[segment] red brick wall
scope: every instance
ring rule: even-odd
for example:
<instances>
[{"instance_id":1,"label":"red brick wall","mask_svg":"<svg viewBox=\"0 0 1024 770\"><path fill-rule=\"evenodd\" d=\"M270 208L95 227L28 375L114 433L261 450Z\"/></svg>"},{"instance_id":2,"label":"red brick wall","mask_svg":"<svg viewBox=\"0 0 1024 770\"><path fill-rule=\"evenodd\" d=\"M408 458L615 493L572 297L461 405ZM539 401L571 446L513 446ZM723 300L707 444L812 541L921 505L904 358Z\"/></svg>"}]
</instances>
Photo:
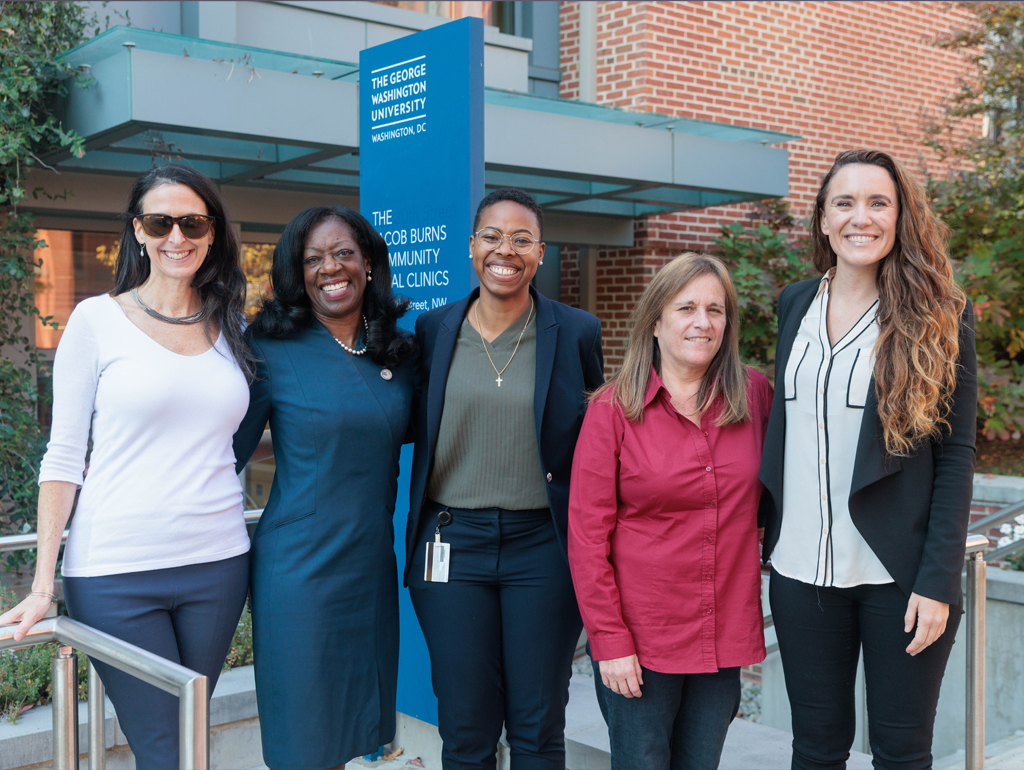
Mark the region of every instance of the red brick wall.
<instances>
[{"instance_id":1,"label":"red brick wall","mask_svg":"<svg viewBox=\"0 0 1024 770\"><path fill-rule=\"evenodd\" d=\"M790 152L790 202L795 216L807 217L819 183L838 151L867 145L889 151L920 177L943 170L935 157L921 146L921 115L935 110L942 96L951 92L964 65L958 56L929 45L929 41L968 21L968 13L944 2L598 2L597 100L620 107L798 134L803 138L785 145ZM598 312L605 324L609 370L618 365L623 342L619 305L631 305L658 265L683 249L708 249L720 222L741 219L747 207L733 206L652 217L640 228L634 250L601 252L599 257ZM579 2L561 2L561 97L579 98ZM562 276L576 268L568 248ZM569 283L563 299L579 302Z\"/></svg>"}]
</instances>

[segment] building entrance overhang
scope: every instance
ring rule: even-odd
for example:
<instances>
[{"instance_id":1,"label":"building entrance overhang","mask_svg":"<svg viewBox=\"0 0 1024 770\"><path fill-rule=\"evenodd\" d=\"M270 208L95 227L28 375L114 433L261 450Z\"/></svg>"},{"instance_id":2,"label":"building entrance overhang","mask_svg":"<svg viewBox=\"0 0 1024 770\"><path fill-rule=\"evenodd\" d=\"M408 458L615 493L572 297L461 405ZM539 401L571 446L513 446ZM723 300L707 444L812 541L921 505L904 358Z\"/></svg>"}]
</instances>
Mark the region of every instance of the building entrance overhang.
<instances>
[{"instance_id":1,"label":"building entrance overhang","mask_svg":"<svg viewBox=\"0 0 1024 770\"><path fill-rule=\"evenodd\" d=\"M65 61L92 76L87 88L72 86L62 106L64 123L85 138L87 153L79 159L62 152L43 159L60 170L133 177L163 162L187 162L224 186L358 197L359 177L358 65L133 28L115 27L66 53ZM592 217L619 222L620 238L631 232L630 220L641 216L783 196L788 193L788 152L779 146L799 137L762 130L621 109L489 88L485 96L486 187L517 186L534 193L554 224Z\"/></svg>"}]
</instances>

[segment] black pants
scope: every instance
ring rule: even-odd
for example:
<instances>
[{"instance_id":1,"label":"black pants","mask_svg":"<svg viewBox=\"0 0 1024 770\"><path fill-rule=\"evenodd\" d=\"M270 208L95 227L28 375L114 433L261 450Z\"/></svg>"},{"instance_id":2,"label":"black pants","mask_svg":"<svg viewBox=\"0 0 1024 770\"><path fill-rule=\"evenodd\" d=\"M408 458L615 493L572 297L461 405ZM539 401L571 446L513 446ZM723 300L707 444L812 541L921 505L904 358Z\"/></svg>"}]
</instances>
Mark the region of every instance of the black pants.
<instances>
[{"instance_id":1,"label":"black pants","mask_svg":"<svg viewBox=\"0 0 1024 770\"><path fill-rule=\"evenodd\" d=\"M905 651L917 631L903 632L908 599L895 584L857 586L846 589L818 587L782 576L773 570L770 582L770 600L793 718L793 769L806 770L845 769L855 731L855 683L859 652L863 644L869 737L874 767L896 770L927 770L932 767L932 737L941 682L962 613L962 605L951 606L945 632L933 644L913 657Z\"/></svg>"},{"instance_id":2,"label":"black pants","mask_svg":"<svg viewBox=\"0 0 1024 770\"><path fill-rule=\"evenodd\" d=\"M417 539L409 583L411 598L429 649L433 689L438 699L439 730L443 741L442 763L445 770L475 770L495 768L495 755L504 722L513 770L565 770L564 728L573 653L582 628L568 565L548 510L510 511L499 509L468 510L448 508L454 521L442 529L443 540L451 544L449 583L424 582L425 542L433 537L439 505L431 504L426 510L424 526Z\"/></svg>"},{"instance_id":3,"label":"black pants","mask_svg":"<svg viewBox=\"0 0 1024 770\"><path fill-rule=\"evenodd\" d=\"M212 695L244 605L249 583L249 553L245 553L228 559L180 567L96 577L65 577L63 583L69 617L209 677L209 691ZM178 767L179 744L178 727L179 698L109 665L93 660L117 713L118 721L136 758L137 770L167 770Z\"/></svg>"}]
</instances>

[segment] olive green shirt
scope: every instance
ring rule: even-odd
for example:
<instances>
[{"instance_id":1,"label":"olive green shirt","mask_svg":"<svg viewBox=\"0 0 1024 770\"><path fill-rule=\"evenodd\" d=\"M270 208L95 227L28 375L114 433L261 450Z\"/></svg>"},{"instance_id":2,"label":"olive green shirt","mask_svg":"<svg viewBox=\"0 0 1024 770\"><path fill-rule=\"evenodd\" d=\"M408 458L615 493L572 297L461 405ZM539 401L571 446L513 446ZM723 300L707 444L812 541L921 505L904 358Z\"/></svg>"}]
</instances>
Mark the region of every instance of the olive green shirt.
<instances>
[{"instance_id":1,"label":"olive green shirt","mask_svg":"<svg viewBox=\"0 0 1024 770\"><path fill-rule=\"evenodd\" d=\"M496 507L512 510L529 510L549 507L537 436L534 408L536 369L536 308L524 331L529 309L488 345L493 366L485 352L484 343L478 331L465 319L460 328L448 375L442 416L427 493L430 499L450 507L474 509ZM505 364L499 387L495 368L500 372Z\"/></svg>"}]
</instances>

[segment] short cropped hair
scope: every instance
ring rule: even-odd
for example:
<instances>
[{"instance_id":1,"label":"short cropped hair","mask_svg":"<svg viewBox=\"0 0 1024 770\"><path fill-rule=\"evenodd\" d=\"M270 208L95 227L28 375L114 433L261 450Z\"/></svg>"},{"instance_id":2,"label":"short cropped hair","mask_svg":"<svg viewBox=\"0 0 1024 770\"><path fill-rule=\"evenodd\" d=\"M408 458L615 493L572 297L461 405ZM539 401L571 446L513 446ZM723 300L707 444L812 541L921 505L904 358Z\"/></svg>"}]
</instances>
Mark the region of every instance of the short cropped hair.
<instances>
[{"instance_id":1,"label":"short cropped hair","mask_svg":"<svg viewBox=\"0 0 1024 770\"><path fill-rule=\"evenodd\" d=\"M533 212L537 221L540 239L543 240L544 218L543 211L533 196L526 192L516 188L500 188L489 193L482 200L477 209L473 224L473 234L478 231L482 213L488 208L501 202L508 201L519 204Z\"/></svg>"}]
</instances>

